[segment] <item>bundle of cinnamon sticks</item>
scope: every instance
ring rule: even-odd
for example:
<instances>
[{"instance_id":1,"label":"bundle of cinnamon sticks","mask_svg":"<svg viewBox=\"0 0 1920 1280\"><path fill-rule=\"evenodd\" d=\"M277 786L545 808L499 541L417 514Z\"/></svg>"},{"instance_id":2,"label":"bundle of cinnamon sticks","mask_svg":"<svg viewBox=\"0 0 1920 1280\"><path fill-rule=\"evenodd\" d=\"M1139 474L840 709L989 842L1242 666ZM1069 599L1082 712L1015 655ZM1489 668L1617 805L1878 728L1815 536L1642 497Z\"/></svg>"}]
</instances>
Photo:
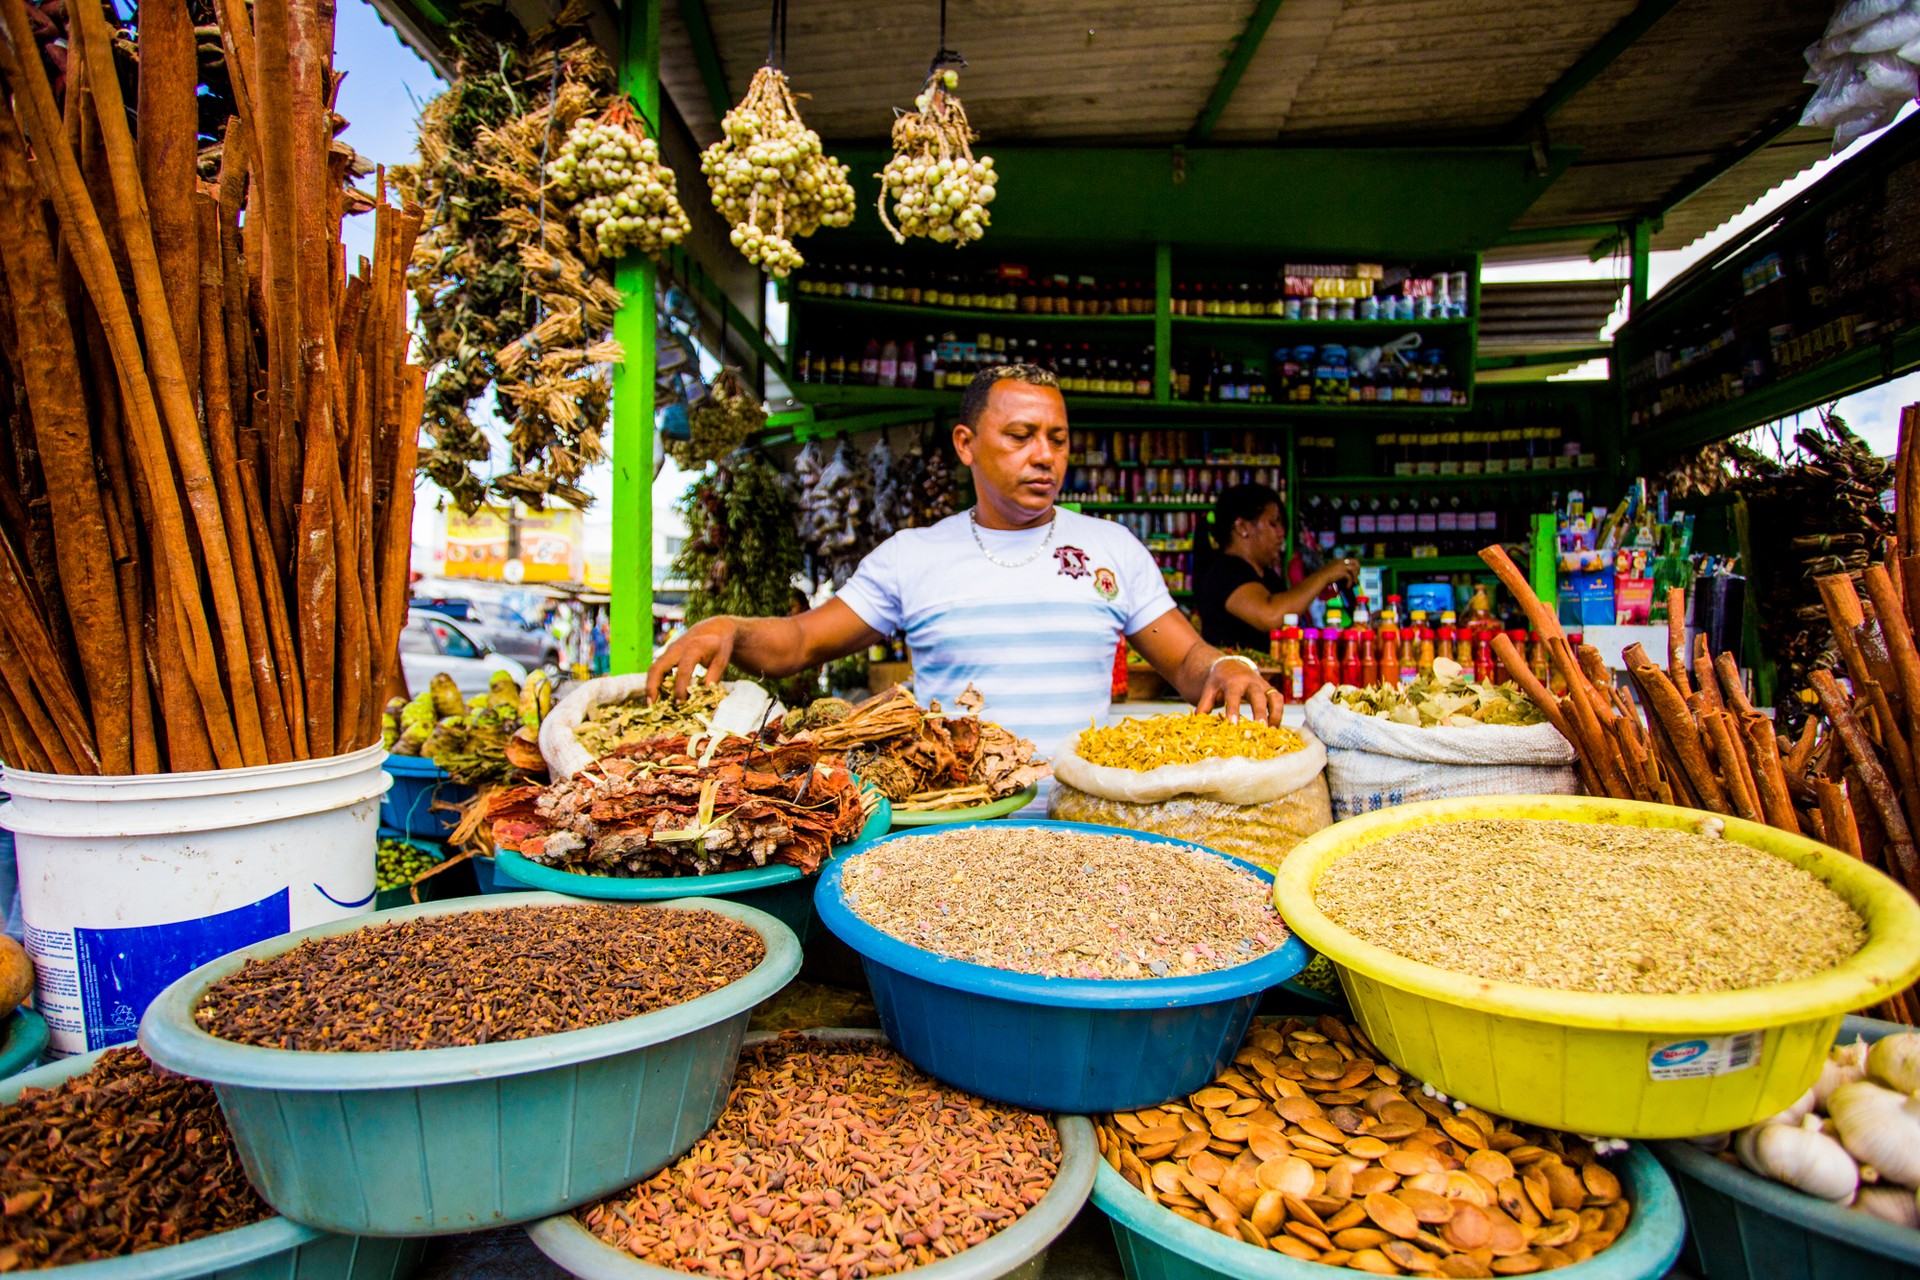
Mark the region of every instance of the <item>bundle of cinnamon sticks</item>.
<instances>
[{"instance_id":1,"label":"bundle of cinnamon sticks","mask_svg":"<svg viewBox=\"0 0 1920 1280\"><path fill-rule=\"evenodd\" d=\"M211 182L200 173L196 32L185 0L141 0L136 103L123 101L109 12L95 0L72 3L64 92L56 97L23 0L0 0L0 361L0 759L14 768L105 775L243 767L330 756L374 744L405 611L423 369L408 364L404 277L421 213L377 199L374 254L349 277L339 231L348 207L365 200L346 187L351 151L337 141L331 0L219 0L219 33L239 115L228 122Z\"/></svg>"},{"instance_id":2,"label":"bundle of cinnamon sticks","mask_svg":"<svg viewBox=\"0 0 1920 1280\"><path fill-rule=\"evenodd\" d=\"M1911 832L1920 828L1920 786L1914 783L1914 749L1920 739L1920 654L1915 648L1906 600L1919 604L1910 585L1903 594L1882 565L1871 565L1861 574L1879 621L1869 621L1848 574L1819 580L1856 693L1851 698L1828 671L1814 671L1812 683L1826 721L1811 717L1796 740L1788 742L1747 698L1733 654L1711 655L1706 638L1696 634L1689 653L1684 631L1684 590L1669 591L1667 665L1663 670L1637 643L1623 651L1634 698L1616 682L1593 645L1570 646L1557 622L1504 551L1492 546L1479 552L1546 640L1555 671L1568 687L1565 698L1556 697L1529 668L1523 654L1502 635L1492 645L1505 669L1579 751L1579 768L1588 794L1687 806L1750 820L1811 837L1879 867L1920 897L1920 869ZM1920 1009L1912 990L1876 1006L1875 1015L1913 1024ZM1914 572L1920 582L1920 556L1913 556Z\"/></svg>"}]
</instances>

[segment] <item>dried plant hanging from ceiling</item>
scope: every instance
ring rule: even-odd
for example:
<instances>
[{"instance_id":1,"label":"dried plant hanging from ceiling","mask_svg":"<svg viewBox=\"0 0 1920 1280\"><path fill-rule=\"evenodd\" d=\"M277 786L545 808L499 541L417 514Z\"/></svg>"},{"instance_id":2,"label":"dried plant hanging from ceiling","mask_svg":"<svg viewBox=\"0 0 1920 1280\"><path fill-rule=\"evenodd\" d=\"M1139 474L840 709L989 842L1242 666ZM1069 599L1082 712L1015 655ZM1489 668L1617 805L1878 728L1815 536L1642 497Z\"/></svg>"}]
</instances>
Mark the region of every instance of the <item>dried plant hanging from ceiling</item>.
<instances>
[{"instance_id":1,"label":"dried plant hanging from ceiling","mask_svg":"<svg viewBox=\"0 0 1920 1280\"><path fill-rule=\"evenodd\" d=\"M912 112L898 112L891 132L894 154L880 174L879 216L898 244L913 236L959 247L983 238L990 221L987 207L996 196L996 177L991 156L974 157L970 144L976 139L956 90L964 58L946 45L946 0L940 0L940 44Z\"/></svg>"},{"instance_id":2,"label":"dried plant hanging from ceiling","mask_svg":"<svg viewBox=\"0 0 1920 1280\"><path fill-rule=\"evenodd\" d=\"M432 446L422 452L421 469L461 510L471 512L491 496L541 507L552 497L584 509L593 499L578 483L587 469L605 460L612 364L623 355L610 330L623 298L612 277L615 256L632 250L658 256L683 239L689 228L671 170L661 163L658 145L616 86L614 70L585 33L586 8L573 3L548 28L523 41L497 40L473 25L458 26L453 36L459 72L452 86L423 109L419 127L421 162L396 174L428 213L428 225L410 270L421 337L435 368L426 408ZM490 388L507 432L508 464L492 474L490 441L470 415L470 405Z\"/></svg>"},{"instance_id":3,"label":"dried plant hanging from ceiling","mask_svg":"<svg viewBox=\"0 0 1920 1280\"><path fill-rule=\"evenodd\" d=\"M821 228L849 226L854 213L854 194L847 181L848 167L825 153L819 136L802 121L784 69L785 0L774 0L767 62L755 72L745 98L722 119L722 140L708 147L701 158L715 207L732 225L731 242L750 261L780 280L805 262L793 242Z\"/></svg>"}]
</instances>

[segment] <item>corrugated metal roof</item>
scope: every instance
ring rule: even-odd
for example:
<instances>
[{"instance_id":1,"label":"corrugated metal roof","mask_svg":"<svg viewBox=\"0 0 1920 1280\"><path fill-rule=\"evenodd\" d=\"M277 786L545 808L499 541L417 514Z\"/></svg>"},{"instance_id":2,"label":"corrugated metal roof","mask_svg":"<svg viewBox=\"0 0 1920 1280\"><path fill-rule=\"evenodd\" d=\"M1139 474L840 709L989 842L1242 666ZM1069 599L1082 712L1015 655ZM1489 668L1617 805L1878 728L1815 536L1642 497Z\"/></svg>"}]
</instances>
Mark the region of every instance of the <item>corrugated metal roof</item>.
<instances>
[{"instance_id":1,"label":"corrugated metal roof","mask_svg":"<svg viewBox=\"0 0 1920 1280\"><path fill-rule=\"evenodd\" d=\"M1620 303L1625 287L1616 281L1485 283L1480 292L1479 353L1483 356L1534 354L1602 343L1601 332Z\"/></svg>"}]
</instances>

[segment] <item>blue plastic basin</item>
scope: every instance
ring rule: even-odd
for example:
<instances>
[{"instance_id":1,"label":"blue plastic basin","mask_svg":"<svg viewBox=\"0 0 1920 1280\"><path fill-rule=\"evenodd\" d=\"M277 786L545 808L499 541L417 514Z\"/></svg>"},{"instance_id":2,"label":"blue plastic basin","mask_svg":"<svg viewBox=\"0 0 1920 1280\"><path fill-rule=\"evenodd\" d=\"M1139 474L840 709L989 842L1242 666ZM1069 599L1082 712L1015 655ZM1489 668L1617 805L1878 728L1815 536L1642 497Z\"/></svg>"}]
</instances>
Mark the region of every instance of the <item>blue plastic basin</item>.
<instances>
[{"instance_id":1,"label":"blue plastic basin","mask_svg":"<svg viewBox=\"0 0 1920 1280\"><path fill-rule=\"evenodd\" d=\"M43 1017L36 1012L23 1006L15 1009L10 1015L0 1019L0 1080L31 1068L37 1062L49 1043L49 1030Z\"/></svg>"},{"instance_id":2,"label":"blue plastic basin","mask_svg":"<svg viewBox=\"0 0 1920 1280\"><path fill-rule=\"evenodd\" d=\"M476 854L471 858L477 883L482 894L498 894L524 892L529 887L505 876L498 871L495 857Z\"/></svg>"},{"instance_id":3,"label":"blue plastic basin","mask_svg":"<svg viewBox=\"0 0 1920 1280\"><path fill-rule=\"evenodd\" d=\"M1920 1233L1815 1198L1721 1160L1684 1141L1665 1141L1651 1144L1677 1184L1690 1227L1685 1266L1704 1280L1896 1280L1920 1273ZM1875 1019L1845 1017L1836 1044L1877 1039L1912 1028Z\"/></svg>"},{"instance_id":4,"label":"blue plastic basin","mask_svg":"<svg viewBox=\"0 0 1920 1280\"><path fill-rule=\"evenodd\" d=\"M887 1036L909 1060L946 1083L1027 1109L1086 1114L1155 1105L1200 1089L1232 1058L1262 993L1300 972L1312 953L1296 938L1249 963L1194 977L1136 980L1067 979L1022 974L950 958L899 941L861 920L845 903L841 884L845 867L869 850L895 841L923 839L970 827L1072 831L1187 847L1220 858L1263 878L1271 872L1180 839L1078 823L1004 819L891 834L834 859L823 870L814 900L825 927L859 953Z\"/></svg>"},{"instance_id":5,"label":"blue plastic basin","mask_svg":"<svg viewBox=\"0 0 1920 1280\"><path fill-rule=\"evenodd\" d=\"M435 800L453 804L463 803L474 795L474 788L452 782L445 771L429 758L388 753L383 768L394 781L380 804L380 825L399 831L404 837L444 842L458 824L457 814L432 807Z\"/></svg>"},{"instance_id":6,"label":"blue plastic basin","mask_svg":"<svg viewBox=\"0 0 1920 1280\"><path fill-rule=\"evenodd\" d=\"M948 1259L911 1270L914 1280L1042 1280L1049 1246L1072 1223L1090 1193L1100 1159L1097 1140L1090 1122L1082 1116L1057 1116L1053 1120L1061 1142L1061 1167L1044 1197L1010 1227ZM685 1273L654 1265L599 1239L570 1212L530 1226L526 1233L538 1248L572 1275L587 1280L682 1280ZM884 1040L882 1033L866 1029L809 1029L807 1037L839 1042ZM775 1037L757 1032L746 1039L749 1044Z\"/></svg>"},{"instance_id":7,"label":"blue plastic basin","mask_svg":"<svg viewBox=\"0 0 1920 1280\"><path fill-rule=\"evenodd\" d=\"M152 1249L120 1257L38 1270L26 1274L69 1280L402 1280L413 1272L424 1251L424 1242L413 1240L380 1240L330 1234L279 1217L176 1245ZM0 1104L14 1102L25 1087L50 1088L89 1069L107 1049L67 1058L0 1084Z\"/></svg>"},{"instance_id":8,"label":"blue plastic basin","mask_svg":"<svg viewBox=\"0 0 1920 1280\"><path fill-rule=\"evenodd\" d=\"M430 903L337 921L255 944L197 968L162 991L141 1021L140 1044L159 1064L214 1084L251 1182L274 1209L308 1225L354 1234L415 1237L538 1219L632 1185L684 1153L711 1124L724 1104L751 1008L789 982L799 968L800 948L791 931L764 913L723 899L685 898L650 906L710 910L748 924L763 936L767 956L750 974L699 999L620 1022L543 1037L409 1052L313 1052L278 1050L217 1039L199 1028L192 1016L206 989L247 962L287 952L304 939L337 935L386 921L532 906L584 907L584 899L536 894Z\"/></svg>"},{"instance_id":9,"label":"blue plastic basin","mask_svg":"<svg viewBox=\"0 0 1920 1280\"><path fill-rule=\"evenodd\" d=\"M502 850L496 854L494 876L533 889L590 899L621 901L653 901L689 896L724 897L765 911L792 929L803 945L813 934L817 921L813 900L815 880L792 866L783 864L704 876L628 877L586 875L541 865L512 850ZM891 822L891 805L882 797L856 840L856 845L885 834Z\"/></svg>"},{"instance_id":10,"label":"blue plastic basin","mask_svg":"<svg viewBox=\"0 0 1920 1280\"><path fill-rule=\"evenodd\" d=\"M1316 1262L1301 1261L1218 1234L1152 1203L1103 1160L1097 1171L1092 1200L1109 1218L1127 1280L1327 1280L1341 1272ZM1679 1202L1668 1176L1640 1144L1636 1144L1623 1156L1604 1161L1621 1179L1633 1210L1626 1228L1612 1246L1585 1262L1560 1269L1553 1274L1579 1280L1652 1280L1666 1275L1680 1251L1685 1225Z\"/></svg>"}]
</instances>

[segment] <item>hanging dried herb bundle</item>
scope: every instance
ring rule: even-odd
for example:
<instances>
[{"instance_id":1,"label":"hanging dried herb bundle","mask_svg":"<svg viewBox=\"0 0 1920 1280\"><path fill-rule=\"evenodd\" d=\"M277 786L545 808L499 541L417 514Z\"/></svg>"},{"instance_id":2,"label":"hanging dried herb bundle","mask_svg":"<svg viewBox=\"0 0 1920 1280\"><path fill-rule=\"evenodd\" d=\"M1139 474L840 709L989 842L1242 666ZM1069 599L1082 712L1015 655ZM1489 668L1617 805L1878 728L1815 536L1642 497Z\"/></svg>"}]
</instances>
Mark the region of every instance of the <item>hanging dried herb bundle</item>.
<instances>
[{"instance_id":1,"label":"hanging dried herb bundle","mask_svg":"<svg viewBox=\"0 0 1920 1280\"><path fill-rule=\"evenodd\" d=\"M705 397L688 411L690 436L685 441L669 436L662 439L666 450L681 468L692 469L724 459L765 427L767 415L759 400L731 367L724 367L711 384Z\"/></svg>"},{"instance_id":2,"label":"hanging dried herb bundle","mask_svg":"<svg viewBox=\"0 0 1920 1280\"><path fill-rule=\"evenodd\" d=\"M545 164L560 157L575 124L606 112L615 103L613 71L591 41L580 34L581 11L572 7L525 48L497 43L470 27L457 35L460 73L450 89L425 106L419 124L421 164L396 171L396 180L428 213L428 223L409 271L422 337L435 371L427 399L427 427L434 444L420 455L422 471L469 514L492 494L540 508L552 496L584 509L593 499L577 485L584 470L606 459L603 433L610 405L610 366L622 353L609 334L621 299L591 228L581 235L559 199L546 190ZM491 387L508 432L509 461L502 473L490 474L490 442L469 416L469 405Z\"/></svg>"},{"instance_id":3,"label":"hanging dried herb bundle","mask_svg":"<svg viewBox=\"0 0 1920 1280\"><path fill-rule=\"evenodd\" d=\"M688 524L688 536L673 565L673 574L689 584L685 613L689 623L720 614L748 616L785 616L790 610L795 575L802 569L792 507L770 462L758 451L732 455L691 488L679 507Z\"/></svg>"},{"instance_id":4,"label":"hanging dried herb bundle","mask_svg":"<svg viewBox=\"0 0 1920 1280\"><path fill-rule=\"evenodd\" d=\"M937 62L915 104L915 111L899 113L892 128L893 156L879 175L882 185L877 207L882 221L898 244L915 235L959 247L983 237L990 220L986 206L996 197L996 177L991 156L974 157L970 143L976 139L957 93L958 72ZM890 202L894 220L887 217Z\"/></svg>"},{"instance_id":5,"label":"hanging dried herb bundle","mask_svg":"<svg viewBox=\"0 0 1920 1280\"><path fill-rule=\"evenodd\" d=\"M349 278L340 236L352 150L333 141L332 9L316 0L220 1L217 32L238 117L227 123L213 186L197 176L203 81L193 11L181 0L142 4L136 102L124 100L112 26L95 4L69 6L64 94L56 98L25 0L0 1L0 317L0 758L19 768L103 774L230 768L333 755L374 743L406 604L415 453L425 371L408 364L402 271L419 224L419 210L379 204L374 255Z\"/></svg>"}]
</instances>

